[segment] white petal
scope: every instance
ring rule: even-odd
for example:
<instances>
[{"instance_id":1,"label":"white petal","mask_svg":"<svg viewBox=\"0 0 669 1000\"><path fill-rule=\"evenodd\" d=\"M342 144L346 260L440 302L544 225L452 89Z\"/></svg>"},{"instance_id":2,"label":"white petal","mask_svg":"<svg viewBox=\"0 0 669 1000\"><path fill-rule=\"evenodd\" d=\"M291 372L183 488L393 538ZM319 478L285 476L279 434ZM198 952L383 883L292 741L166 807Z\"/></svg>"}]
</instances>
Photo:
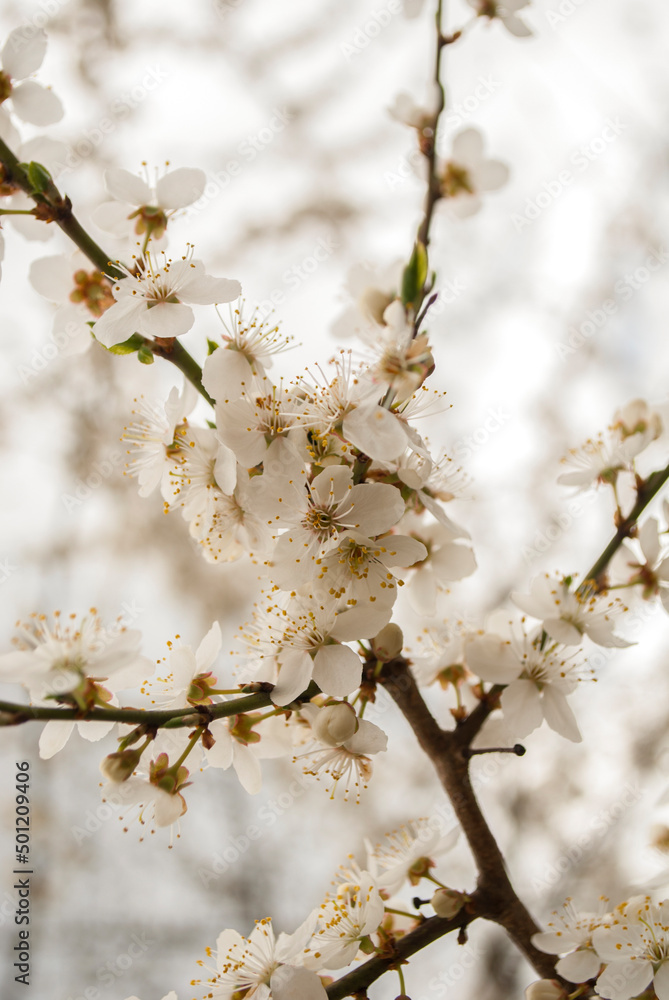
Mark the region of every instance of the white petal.
<instances>
[{"instance_id":1,"label":"white petal","mask_svg":"<svg viewBox=\"0 0 669 1000\"><path fill-rule=\"evenodd\" d=\"M69 292L74 286L74 282L72 265L64 255L49 256L32 261L29 271L29 280L37 292L51 302L62 303L69 301Z\"/></svg>"},{"instance_id":2,"label":"white petal","mask_svg":"<svg viewBox=\"0 0 669 1000\"><path fill-rule=\"evenodd\" d=\"M233 301L241 295L241 286L238 280L219 278L207 275L201 275L189 283L182 296L184 300L196 304L204 304L225 303Z\"/></svg>"},{"instance_id":3,"label":"white petal","mask_svg":"<svg viewBox=\"0 0 669 1000\"><path fill-rule=\"evenodd\" d=\"M139 325L139 320L144 308L141 301L136 301L132 296L116 302L112 307L107 310L95 324L93 332L97 340L108 348L126 340L136 332Z\"/></svg>"},{"instance_id":4,"label":"white petal","mask_svg":"<svg viewBox=\"0 0 669 1000\"><path fill-rule=\"evenodd\" d=\"M273 1000L327 1000L327 993L318 975L314 972L302 967L296 967L284 965L279 967L270 977L270 982Z\"/></svg>"},{"instance_id":5,"label":"white petal","mask_svg":"<svg viewBox=\"0 0 669 1000\"><path fill-rule=\"evenodd\" d=\"M477 564L473 550L468 546L455 543L446 543L433 552L430 561L436 576L441 581L448 582L461 580L473 574L477 568Z\"/></svg>"},{"instance_id":6,"label":"white petal","mask_svg":"<svg viewBox=\"0 0 669 1000\"><path fill-rule=\"evenodd\" d=\"M205 361L203 368L203 384L205 389L214 400L231 401L238 399L246 388L251 386L253 375L251 366L245 355L238 351L218 347Z\"/></svg>"},{"instance_id":7,"label":"white petal","mask_svg":"<svg viewBox=\"0 0 669 1000\"><path fill-rule=\"evenodd\" d=\"M271 694L271 698L274 704L281 706L287 705L306 690L311 679L313 667L313 661L307 652L298 650L289 650L280 656L280 668L278 680Z\"/></svg>"},{"instance_id":8,"label":"white petal","mask_svg":"<svg viewBox=\"0 0 669 1000\"><path fill-rule=\"evenodd\" d=\"M595 991L608 1000L629 1000L629 998L638 996L650 983L653 975L653 969L650 962L639 959L635 961L611 961L599 977Z\"/></svg>"},{"instance_id":9,"label":"white petal","mask_svg":"<svg viewBox=\"0 0 669 1000\"><path fill-rule=\"evenodd\" d=\"M530 37L534 34L530 29L520 18L510 15L502 19L504 25L510 33L516 37Z\"/></svg>"},{"instance_id":10,"label":"white petal","mask_svg":"<svg viewBox=\"0 0 669 1000\"><path fill-rule=\"evenodd\" d=\"M250 749L233 739L233 767L242 786L248 794L255 795L261 790L262 784L261 768L258 760Z\"/></svg>"},{"instance_id":11,"label":"white petal","mask_svg":"<svg viewBox=\"0 0 669 1000\"><path fill-rule=\"evenodd\" d=\"M93 222L104 232L119 237L125 237L131 229L131 221L129 217L128 205L117 201L101 203L91 214Z\"/></svg>"},{"instance_id":12,"label":"white petal","mask_svg":"<svg viewBox=\"0 0 669 1000\"><path fill-rule=\"evenodd\" d=\"M370 537L381 534L389 530L398 522L405 512L405 503L399 490L393 486L378 483L356 485L351 489L346 502L349 507L342 519L348 527L357 530Z\"/></svg>"},{"instance_id":13,"label":"white petal","mask_svg":"<svg viewBox=\"0 0 669 1000\"><path fill-rule=\"evenodd\" d=\"M504 716L510 726L521 738L527 736L541 725L543 721L543 713L541 707L539 693L534 683L528 680L518 679L503 691L500 700Z\"/></svg>"},{"instance_id":14,"label":"white petal","mask_svg":"<svg viewBox=\"0 0 669 1000\"><path fill-rule=\"evenodd\" d=\"M543 713L549 727L570 741L577 743L583 741L574 715L565 696L549 684L544 688L542 700Z\"/></svg>"},{"instance_id":15,"label":"white petal","mask_svg":"<svg viewBox=\"0 0 669 1000\"><path fill-rule=\"evenodd\" d=\"M202 170L195 168L181 168L171 171L158 180L156 187L158 205L165 209L178 209L193 203L202 195L206 182L206 175Z\"/></svg>"},{"instance_id":16,"label":"white petal","mask_svg":"<svg viewBox=\"0 0 669 1000\"><path fill-rule=\"evenodd\" d=\"M582 983L594 977L598 974L601 963L599 956L591 949L581 949L561 959L556 965L556 971L571 983Z\"/></svg>"},{"instance_id":17,"label":"white petal","mask_svg":"<svg viewBox=\"0 0 669 1000\"><path fill-rule=\"evenodd\" d=\"M561 643L568 646L579 645L583 642L583 635L575 625L560 618L548 618L543 621L543 627L550 637Z\"/></svg>"},{"instance_id":18,"label":"white petal","mask_svg":"<svg viewBox=\"0 0 669 1000\"><path fill-rule=\"evenodd\" d=\"M367 405L356 408L343 419L343 431L345 437L363 453L374 459L384 461L393 461L403 453L407 445L406 435L398 418L378 404Z\"/></svg>"},{"instance_id":19,"label":"white petal","mask_svg":"<svg viewBox=\"0 0 669 1000\"><path fill-rule=\"evenodd\" d=\"M47 33L42 29L35 31L32 26L20 26L10 33L3 47L0 57L3 70L15 80L22 80L36 72L42 64L47 48Z\"/></svg>"},{"instance_id":20,"label":"white petal","mask_svg":"<svg viewBox=\"0 0 669 1000\"><path fill-rule=\"evenodd\" d=\"M214 746L209 749L205 750L205 756L211 766L226 769L230 767L233 761L233 747L234 739L230 733L226 720L216 720L210 724L210 731L215 740Z\"/></svg>"},{"instance_id":21,"label":"white petal","mask_svg":"<svg viewBox=\"0 0 669 1000\"><path fill-rule=\"evenodd\" d=\"M151 338L168 338L181 336L189 331L194 323L194 314L190 307L181 303L165 303L161 302L150 309L143 309L139 315L139 321L138 325L140 332ZM127 336L131 335L130 331Z\"/></svg>"},{"instance_id":22,"label":"white petal","mask_svg":"<svg viewBox=\"0 0 669 1000\"><path fill-rule=\"evenodd\" d=\"M508 166L500 161L489 160L484 162L476 172L475 183L477 190L486 191L493 191L497 190L507 183L509 179L510 173Z\"/></svg>"},{"instance_id":23,"label":"white petal","mask_svg":"<svg viewBox=\"0 0 669 1000\"><path fill-rule=\"evenodd\" d=\"M362 664L360 658L350 647L338 644L323 646L317 653L314 660L313 678L323 692L334 697L344 697L350 694L360 686L362 677Z\"/></svg>"},{"instance_id":24,"label":"white petal","mask_svg":"<svg viewBox=\"0 0 669 1000\"><path fill-rule=\"evenodd\" d=\"M26 122L39 126L44 126L55 124L63 117L64 111L60 99L49 89L32 80L27 80L14 87L11 95L16 114Z\"/></svg>"},{"instance_id":25,"label":"white petal","mask_svg":"<svg viewBox=\"0 0 669 1000\"><path fill-rule=\"evenodd\" d=\"M109 195L113 198L132 206L143 206L152 204L152 192L147 183L140 177L122 168L114 167L105 171L104 177L105 187Z\"/></svg>"},{"instance_id":26,"label":"white petal","mask_svg":"<svg viewBox=\"0 0 669 1000\"><path fill-rule=\"evenodd\" d=\"M481 679L495 683L505 684L515 680L521 671L522 665L518 657L509 643L496 635L489 634L481 636L476 636L466 645L466 660L468 665Z\"/></svg>"},{"instance_id":27,"label":"white petal","mask_svg":"<svg viewBox=\"0 0 669 1000\"><path fill-rule=\"evenodd\" d=\"M196 653L196 661L198 673L203 673L209 671L220 651L222 640L221 630L218 621L215 621L206 635L201 642Z\"/></svg>"},{"instance_id":28,"label":"white petal","mask_svg":"<svg viewBox=\"0 0 669 1000\"><path fill-rule=\"evenodd\" d=\"M358 731L343 745L351 752L362 754L373 754L387 750L388 735L379 727L365 719L360 719Z\"/></svg>"},{"instance_id":29,"label":"white petal","mask_svg":"<svg viewBox=\"0 0 669 1000\"><path fill-rule=\"evenodd\" d=\"M454 137L452 145L452 158L456 163L468 166L475 166L481 161L483 153L484 142L482 134L476 128L469 128L464 130Z\"/></svg>"},{"instance_id":30,"label":"white petal","mask_svg":"<svg viewBox=\"0 0 669 1000\"><path fill-rule=\"evenodd\" d=\"M639 530L638 537L644 557L650 565L654 565L660 554L660 547L658 523L656 518L652 517L646 520Z\"/></svg>"},{"instance_id":31,"label":"white petal","mask_svg":"<svg viewBox=\"0 0 669 1000\"><path fill-rule=\"evenodd\" d=\"M74 721L66 721L50 720L46 724L40 736L39 743L39 754L42 759L49 759L53 756L65 746L74 728Z\"/></svg>"}]
</instances>

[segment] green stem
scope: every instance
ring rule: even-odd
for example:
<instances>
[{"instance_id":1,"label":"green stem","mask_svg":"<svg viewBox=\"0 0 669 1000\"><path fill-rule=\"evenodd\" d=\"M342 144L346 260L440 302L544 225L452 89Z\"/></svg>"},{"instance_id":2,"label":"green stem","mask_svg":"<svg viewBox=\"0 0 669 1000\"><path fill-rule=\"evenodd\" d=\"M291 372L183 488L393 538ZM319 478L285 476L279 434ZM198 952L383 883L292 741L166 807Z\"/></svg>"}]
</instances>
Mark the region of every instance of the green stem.
<instances>
[{"instance_id":1,"label":"green stem","mask_svg":"<svg viewBox=\"0 0 669 1000\"><path fill-rule=\"evenodd\" d=\"M192 751L202 735L202 729L200 726L189 738L188 743L185 749L179 758L171 765L170 770L176 774L179 768L184 762Z\"/></svg>"},{"instance_id":2,"label":"green stem","mask_svg":"<svg viewBox=\"0 0 669 1000\"><path fill-rule=\"evenodd\" d=\"M587 573L577 592L581 593L594 582L599 587L601 578L611 559L626 538L631 536L640 516L648 505L664 485L669 478L669 463L665 468L652 473L639 485L637 493L637 499L630 513L621 521L615 534L602 553Z\"/></svg>"}]
</instances>

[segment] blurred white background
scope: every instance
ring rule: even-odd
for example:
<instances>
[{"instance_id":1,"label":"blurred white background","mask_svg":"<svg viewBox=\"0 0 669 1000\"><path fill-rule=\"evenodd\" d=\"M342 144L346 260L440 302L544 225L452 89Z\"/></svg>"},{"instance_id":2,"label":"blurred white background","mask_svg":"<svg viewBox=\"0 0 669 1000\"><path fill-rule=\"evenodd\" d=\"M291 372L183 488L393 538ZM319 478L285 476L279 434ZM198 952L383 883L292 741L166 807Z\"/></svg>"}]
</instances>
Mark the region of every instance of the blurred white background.
<instances>
[{"instance_id":1,"label":"blurred white background","mask_svg":"<svg viewBox=\"0 0 669 1000\"><path fill-rule=\"evenodd\" d=\"M471 531L480 568L475 576L454 588L449 610L470 620L498 607L540 571L585 572L613 531L609 496L581 497L577 515L564 516L571 495L556 484L560 456L608 424L616 408L639 395L662 406L667 401L669 270L628 281L650 252L669 248L669 64L665 58L669 11L663 0L536 0L524 14L535 38L513 39L499 23L479 24L444 55L449 109L442 152L460 127L473 124L484 132L490 155L511 165L511 181L471 219L455 223L439 210L433 228L432 260L445 303L428 324L437 365L431 384L447 391L450 407L420 427L470 473L472 501L459 503L453 515ZM73 167L58 181L84 224L104 196L102 173L107 166L200 166L210 175L206 205L173 224L170 246L177 252L189 240L211 273L240 279L248 305L278 300L276 317L302 346L280 358L275 371L289 376L329 357L336 345L328 329L343 307L345 274L356 262L407 259L421 212L423 185L403 169L414 137L386 114L398 89L423 97L431 66L431 11L412 22L395 13L372 39L364 31L385 0L216 0L184 4L121 0L46 0L41 4L4 2L0 6L2 36L22 22L46 23L51 42L39 80L52 84L66 105L65 120L47 132L73 149ZM39 761L36 726L1 733L0 797L3 807L0 896L11 886L14 759L32 762L34 811L33 986L20 994L10 973L13 927L1 925L8 995L38 1000L157 1000L171 989L189 999L197 960L225 926L248 933L254 919L271 914L276 928L291 931L323 896L336 865L387 830L445 807L439 784L391 707L382 717L391 739L363 803L329 801L320 785L306 783L298 799L282 798L300 766L268 761L264 790L251 800L230 771L198 776L174 851L158 836L139 844L137 826L124 835L116 818L100 819L98 759L115 747L112 738L93 748L76 737L55 760ZM52 309L28 284L30 261L69 249L60 231L47 243L27 242L6 223L1 302L0 440L3 492L0 559L12 568L0 588L3 649L8 649L15 620L34 611L97 609L108 620L134 605L148 656L159 658L176 632L195 646L216 617L228 636L248 617L254 576L248 566L213 567L202 562L179 516L164 516L159 499L142 500L114 457L135 396L163 399L179 373L160 362L149 368L95 349L75 360L54 359L32 377L24 375L49 339ZM669 780L667 626L663 611L651 609L640 646L600 660L598 685L587 685L574 700L585 743L571 746L544 728L529 739L527 757L481 761L483 804L528 906L540 921L570 893L588 910L602 891L616 900L664 868L650 843L651 826L667 817L654 803ZM406 987L414 1000L516 997L533 976L496 928L472 926L473 968L464 968L455 940L437 943L410 964ZM464 890L474 884L468 852L462 843L439 870L448 883ZM212 310L204 310L183 343L201 360L218 324ZM263 834L223 875L211 877L216 861L253 824ZM114 471L77 507L62 501L95 466L108 462ZM296 271L321 241L332 251L313 274ZM249 137L263 134L279 112L283 127L251 158ZM391 974L370 989L371 1000L395 998L398 981ZM471 8L454 0L447 9L450 29L468 21ZM666 437L649 453L648 468L667 462ZM449 713L440 693L429 691L430 704L445 723ZM137 938L147 947L128 963L128 949ZM602 302L614 299L614 314L602 322ZM613 141L601 140L609 122L616 123Z\"/></svg>"}]
</instances>

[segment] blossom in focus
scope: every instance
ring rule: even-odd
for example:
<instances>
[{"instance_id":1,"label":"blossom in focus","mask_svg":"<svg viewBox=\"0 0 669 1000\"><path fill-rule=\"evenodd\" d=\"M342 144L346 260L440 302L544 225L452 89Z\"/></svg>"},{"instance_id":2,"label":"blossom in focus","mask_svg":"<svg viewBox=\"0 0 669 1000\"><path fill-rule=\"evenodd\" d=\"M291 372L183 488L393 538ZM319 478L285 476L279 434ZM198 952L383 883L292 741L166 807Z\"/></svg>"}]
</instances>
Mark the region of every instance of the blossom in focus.
<instances>
[{"instance_id":1,"label":"blossom in focus","mask_svg":"<svg viewBox=\"0 0 669 1000\"><path fill-rule=\"evenodd\" d=\"M365 719L357 719L357 725L351 736L344 727L337 733L332 724L331 716L327 715L329 707L321 708L312 704L302 706L301 714L310 721L313 734L320 744L302 756L308 761L303 771L318 778L321 772L332 779L331 795L333 799L340 782L344 789L345 799L354 788L358 799L362 789L366 788L372 773L371 755L387 750L387 736L381 728Z\"/></svg>"},{"instance_id":2,"label":"blossom in focus","mask_svg":"<svg viewBox=\"0 0 669 1000\"><path fill-rule=\"evenodd\" d=\"M593 932L593 946L606 967L599 976L594 990L607 1000L628 1000L639 995L652 983L658 1000L669 1000L669 899L653 904L650 896L636 897L619 905Z\"/></svg>"},{"instance_id":3,"label":"blossom in focus","mask_svg":"<svg viewBox=\"0 0 669 1000\"><path fill-rule=\"evenodd\" d=\"M508 167L500 161L484 159L484 140L480 132L474 128L467 128L453 138L451 157L438 167L438 174L441 198L447 201L453 213L461 219L476 213L481 206L481 193L498 190L507 182L509 175Z\"/></svg>"},{"instance_id":4,"label":"blossom in focus","mask_svg":"<svg viewBox=\"0 0 669 1000\"><path fill-rule=\"evenodd\" d=\"M554 911L552 915L554 919L547 923L548 931L532 935L533 945L543 952L555 955L563 955L556 964L556 972L570 982L581 983L595 977L599 972L602 962L593 945L593 931L612 915L602 911L598 913L578 913L574 907L572 900L568 898L560 912ZM605 904L609 901L602 898L601 902Z\"/></svg>"},{"instance_id":5,"label":"blossom in focus","mask_svg":"<svg viewBox=\"0 0 669 1000\"><path fill-rule=\"evenodd\" d=\"M170 339L187 333L194 324L194 314L189 304L209 304L230 302L241 294L241 287L238 281L206 275L202 261L192 260L192 248L181 259L174 261L163 254L162 264L158 264L148 252L145 256L145 265L137 275L117 262L116 267L125 272L126 277L113 285L112 292L116 301L95 324L93 331L97 340L109 348L128 339L137 332L152 338Z\"/></svg>"},{"instance_id":6,"label":"blossom in focus","mask_svg":"<svg viewBox=\"0 0 669 1000\"><path fill-rule=\"evenodd\" d=\"M544 629L552 639L567 646L581 644L584 634L600 646L624 648L634 644L615 634L616 620L628 610L620 601L601 595L572 591L567 580L551 577L548 573L533 579L529 594L512 593L512 597L516 605L527 614L541 620Z\"/></svg>"},{"instance_id":7,"label":"blossom in focus","mask_svg":"<svg viewBox=\"0 0 669 1000\"><path fill-rule=\"evenodd\" d=\"M254 314L248 321L244 319L242 307L230 308L229 324L224 322L223 347L219 347L208 356L203 367L203 384L212 399L226 401L238 399L245 390L252 388L254 376L265 378L267 368L271 367L273 356L290 348L291 338L280 334L278 325L268 326Z\"/></svg>"},{"instance_id":8,"label":"blossom in focus","mask_svg":"<svg viewBox=\"0 0 669 1000\"><path fill-rule=\"evenodd\" d=\"M556 732L574 742L580 742L582 738L572 711L566 698L577 686L582 668L581 664L566 656L558 648L552 647L542 650L529 637L512 634L511 640L490 633L476 635L467 643L466 653L468 665L482 680L507 685L501 695L500 701L505 720L518 737L526 737L545 721Z\"/></svg>"},{"instance_id":9,"label":"blossom in focus","mask_svg":"<svg viewBox=\"0 0 669 1000\"><path fill-rule=\"evenodd\" d=\"M232 929L223 931L217 938L215 951L206 953L215 959L215 967L211 968L202 961L197 963L212 974L206 979L192 981L191 985L201 986L207 991L203 996L231 1000L241 996L261 1000L327 1000L327 995L321 981L315 972L304 967L307 946L316 924L317 915L314 911L292 935L281 933L275 938L271 918L260 919L247 939Z\"/></svg>"},{"instance_id":10,"label":"blossom in focus","mask_svg":"<svg viewBox=\"0 0 669 1000\"><path fill-rule=\"evenodd\" d=\"M345 967L354 960L363 941L378 928L384 914L384 903L373 877L363 870L358 881L350 883L341 883L337 886L336 895L325 900L318 910L318 927L309 946L306 950L306 962L327 969L337 969Z\"/></svg>"},{"instance_id":11,"label":"blossom in focus","mask_svg":"<svg viewBox=\"0 0 669 1000\"><path fill-rule=\"evenodd\" d=\"M523 21L517 15L517 11L527 6L530 0L479 0L467 0L468 5L475 10L477 16L500 20L509 32L516 37L527 37L532 35L531 31Z\"/></svg>"},{"instance_id":12,"label":"blossom in focus","mask_svg":"<svg viewBox=\"0 0 669 1000\"><path fill-rule=\"evenodd\" d=\"M625 540L623 552L628 570L626 585L631 586L641 586L643 599L647 600L658 594L664 608L669 614L669 555L662 549L658 519L651 517L639 528L637 538L644 561L640 562L629 543ZM633 555L633 561L628 558Z\"/></svg>"},{"instance_id":13,"label":"blossom in focus","mask_svg":"<svg viewBox=\"0 0 669 1000\"><path fill-rule=\"evenodd\" d=\"M0 105L11 99L12 109L17 116L28 123L39 126L46 126L58 122L63 116L63 108L59 99L52 91L29 78L40 68L46 52L47 42L46 32L41 29L35 31L33 26L20 26L10 33L0 53ZM8 110L4 107L0 107L0 115L6 116Z\"/></svg>"},{"instance_id":14,"label":"blossom in focus","mask_svg":"<svg viewBox=\"0 0 669 1000\"><path fill-rule=\"evenodd\" d=\"M378 887L387 891L391 896L398 892L407 879L413 887L417 885L423 876L428 875L435 864L434 857L450 851L457 841L460 831L458 826L444 832L440 824L426 819L419 819L398 830L386 835L384 842L375 846L367 841L367 868L372 874Z\"/></svg>"},{"instance_id":15,"label":"blossom in focus","mask_svg":"<svg viewBox=\"0 0 669 1000\"><path fill-rule=\"evenodd\" d=\"M176 428L192 410L195 405L197 394L190 382L185 380L181 392L175 385L164 404L153 404L141 398L135 401L137 409L132 411L135 420L125 428L121 439L131 445L126 453L129 457L125 473L139 481L139 495L143 497L149 496L161 482L168 466L169 454L174 445Z\"/></svg>"},{"instance_id":16,"label":"blossom in focus","mask_svg":"<svg viewBox=\"0 0 669 1000\"><path fill-rule=\"evenodd\" d=\"M92 214L93 221L104 231L119 237L128 235L131 221L135 221L134 230L136 234L149 236L155 241L162 237L170 217L178 210L200 199L206 183L206 175L202 170L195 168L180 168L168 171L151 185L140 177L124 169L115 167L105 170L104 180L107 193L115 200L101 204Z\"/></svg>"}]
</instances>

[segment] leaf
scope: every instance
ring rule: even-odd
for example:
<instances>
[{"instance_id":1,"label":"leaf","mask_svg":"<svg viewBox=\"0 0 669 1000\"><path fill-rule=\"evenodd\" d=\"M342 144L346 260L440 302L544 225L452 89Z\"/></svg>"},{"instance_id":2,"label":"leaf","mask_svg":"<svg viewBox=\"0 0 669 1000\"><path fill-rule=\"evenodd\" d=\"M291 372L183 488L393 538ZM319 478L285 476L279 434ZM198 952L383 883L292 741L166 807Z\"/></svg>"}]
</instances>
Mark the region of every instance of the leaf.
<instances>
[{"instance_id":1,"label":"leaf","mask_svg":"<svg viewBox=\"0 0 669 1000\"><path fill-rule=\"evenodd\" d=\"M138 351L138 360L143 364L153 364L155 360L155 356L151 350L146 344L142 344Z\"/></svg>"},{"instance_id":2,"label":"leaf","mask_svg":"<svg viewBox=\"0 0 669 1000\"><path fill-rule=\"evenodd\" d=\"M124 355L133 353L145 345L145 339L142 335L135 333L130 338L123 342L116 344L111 347L106 349L111 353L119 355Z\"/></svg>"},{"instance_id":3,"label":"leaf","mask_svg":"<svg viewBox=\"0 0 669 1000\"><path fill-rule=\"evenodd\" d=\"M428 259L425 245L418 240L414 247L409 263L404 270L402 280L402 303L406 306L414 307L419 303L428 272Z\"/></svg>"}]
</instances>

